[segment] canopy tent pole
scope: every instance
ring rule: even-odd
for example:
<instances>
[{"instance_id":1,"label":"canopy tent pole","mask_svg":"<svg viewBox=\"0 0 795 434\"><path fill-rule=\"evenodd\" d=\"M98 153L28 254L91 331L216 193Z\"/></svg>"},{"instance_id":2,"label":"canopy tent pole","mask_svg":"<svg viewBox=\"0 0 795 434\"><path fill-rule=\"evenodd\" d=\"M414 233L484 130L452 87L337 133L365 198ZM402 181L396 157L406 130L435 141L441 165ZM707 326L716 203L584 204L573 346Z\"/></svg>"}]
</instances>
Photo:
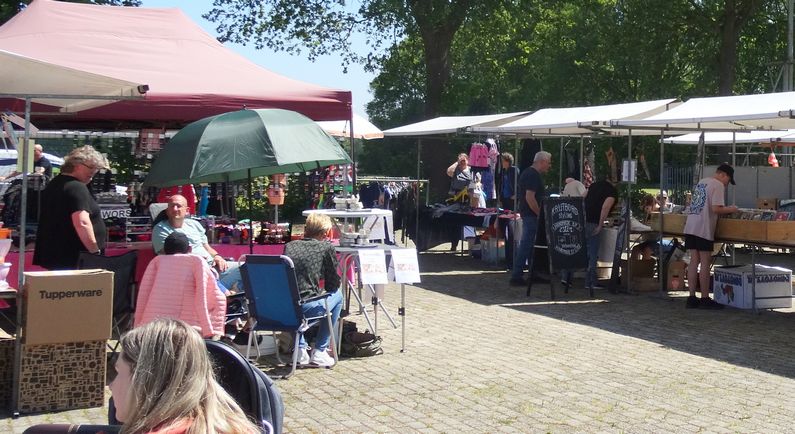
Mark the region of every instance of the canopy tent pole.
<instances>
[{"instance_id":1,"label":"canopy tent pole","mask_svg":"<svg viewBox=\"0 0 795 434\"><path fill-rule=\"evenodd\" d=\"M583 169L584 147L584 137L585 136L581 135L579 154L579 181L582 182L583 180Z\"/></svg>"},{"instance_id":2,"label":"canopy tent pole","mask_svg":"<svg viewBox=\"0 0 795 434\"><path fill-rule=\"evenodd\" d=\"M564 137L561 136L560 140L560 144L559 167L559 178L558 191L562 191L563 187L563 164L565 147L564 142Z\"/></svg>"},{"instance_id":3,"label":"canopy tent pole","mask_svg":"<svg viewBox=\"0 0 795 434\"><path fill-rule=\"evenodd\" d=\"M659 243L658 264L657 268L660 285L659 295L663 296L665 292L665 288L667 281L668 264L664 263L663 256L663 227L664 211L661 207L660 212ZM664 173L664 130L660 130L660 165L659 172L660 176L659 180L660 192L659 191L660 197L662 197L665 184Z\"/></svg>"},{"instance_id":4,"label":"canopy tent pole","mask_svg":"<svg viewBox=\"0 0 795 434\"><path fill-rule=\"evenodd\" d=\"M419 192L421 184L419 182L416 189L415 198L415 238L418 242L420 236L419 233L419 216L420 192ZM422 146L422 139L418 137L417 142L417 180L422 179L421 174L421 160L420 158ZM428 188L428 192L426 194L426 200L428 195L430 191L430 186L425 187ZM415 250L417 246L415 241Z\"/></svg>"},{"instance_id":5,"label":"canopy tent pole","mask_svg":"<svg viewBox=\"0 0 795 434\"><path fill-rule=\"evenodd\" d=\"M247 183L248 198L249 214L249 230L250 228L249 237L249 253L253 255L253 241L254 237L253 224L253 197L251 174L251 170L250 167L247 171L248 176ZM276 209L277 217L276 219L278 224L278 205L276 205Z\"/></svg>"},{"instance_id":6,"label":"canopy tent pole","mask_svg":"<svg viewBox=\"0 0 795 434\"><path fill-rule=\"evenodd\" d=\"M630 247L631 221L632 216L631 211L632 183L628 182L627 185L627 198L625 216L625 245L628 249ZM631 248L627 255L627 266L626 289L628 293L630 292L631 264ZM632 132L631 128L628 132L628 158L631 163L632 155ZM631 174L621 174L629 180L630 180ZM631 164L629 164L627 168L631 168Z\"/></svg>"}]
</instances>

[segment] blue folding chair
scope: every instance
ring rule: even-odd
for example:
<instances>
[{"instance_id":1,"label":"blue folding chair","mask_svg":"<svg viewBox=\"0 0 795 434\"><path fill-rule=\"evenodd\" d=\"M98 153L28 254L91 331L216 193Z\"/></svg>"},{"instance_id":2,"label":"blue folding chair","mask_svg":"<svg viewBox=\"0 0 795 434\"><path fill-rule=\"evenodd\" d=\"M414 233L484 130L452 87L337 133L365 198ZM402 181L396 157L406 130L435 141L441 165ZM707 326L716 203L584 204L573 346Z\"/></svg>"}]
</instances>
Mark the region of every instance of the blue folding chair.
<instances>
[{"instance_id":1,"label":"blue folding chair","mask_svg":"<svg viewBox=\"0 0 795 434\"><path fill-rule=\"evenodd\" d=\"M302 300L300 296L292 260L285 255L247 255L245 262L241 267L244 289L249 302L249 313L254 322L246 352L247 359L252 345L256 342L256 331L282 331L295 333L291 371L281 378L289 378L295 371L298 359L300 338L306 330L320 323L324 318L328 323L329 330L333 330L330 310L328 304L329 293ZM325 298L325 314L317 317L304 317L301 304ZM282 363L275 335L273 335L278 363ZM333 331L331 337L331 348L337 349ZM259 357L259 348L257 344L257 354ZM337 360L336 350L333 357Z\"/></svg>"}]
</instances>

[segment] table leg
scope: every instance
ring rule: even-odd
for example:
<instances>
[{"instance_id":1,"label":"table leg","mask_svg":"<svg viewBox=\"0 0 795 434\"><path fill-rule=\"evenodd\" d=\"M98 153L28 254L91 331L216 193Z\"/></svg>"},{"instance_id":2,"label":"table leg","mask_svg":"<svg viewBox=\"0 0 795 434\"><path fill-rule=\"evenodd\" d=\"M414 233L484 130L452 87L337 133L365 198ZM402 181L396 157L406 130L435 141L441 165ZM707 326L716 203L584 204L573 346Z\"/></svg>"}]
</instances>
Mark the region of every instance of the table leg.
<instances>
[{"instance_id":1,"label":"table leg","mask_svg":"<svg viewBox=\"0 0 795 434\"><path fill-rule=\"evenodd\" d=\"M401 303L400 307L398 311L398 315L401 316L401 329L402 329L401 333L402 337L401 348L401 352L405 352L406 329L405 318L405 284L401 284Z\"/></svg>"}]
</instances>

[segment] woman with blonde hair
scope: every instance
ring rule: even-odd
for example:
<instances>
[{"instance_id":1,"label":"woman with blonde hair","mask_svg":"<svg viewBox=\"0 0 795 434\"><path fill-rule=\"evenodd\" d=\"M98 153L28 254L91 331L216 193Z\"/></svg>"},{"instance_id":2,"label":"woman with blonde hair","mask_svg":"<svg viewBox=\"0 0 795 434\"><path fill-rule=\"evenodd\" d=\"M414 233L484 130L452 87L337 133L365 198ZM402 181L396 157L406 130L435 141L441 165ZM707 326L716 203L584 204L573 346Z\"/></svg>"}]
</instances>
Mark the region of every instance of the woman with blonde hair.
<instances>
[{"instance_id":1,"label":"woman with blonde hair","mask_svg":"<svg viewBox=\"0 0 795 434\"><path fill-rule=\"evenodd\" d=\"M320 213L312 213L307 217L303 239L292 241L285 246L284 254L290 258L294 264L298 288L302 300L318 296L328 292L327 302L332 314L332 328L336 328L343 302L340 286L341 280L337 270L338 262L334 246L327 239L332 226L331 217ZM312 365L320 367L331 367L337 362L328 352L331 331L326 321L321 321L311 357L308 351L308 343L300 336L298 362L303 365ZM323 315L327 306L324 299L305 302L301 305L303 313L308 317ZM324 280L324 287L320 288L320 279Z\"/></svg>"},{"instance_id":2,"label":"woman with blonde hair","mask_svg":"<svg viewBox=\"0 0 795 434\"><path fill-rule=\"evenodd\" d=\"M217 433L221 434L256 433L261 432L246 416L234 400L216 381L205 344L199 332L182 321L170 319L159 319L132 330L121 338L121 353L115 364L117 375L110 385L116 408L115 418L123 423L121 434L194 434Z\"/></svg>"}]
</instances>

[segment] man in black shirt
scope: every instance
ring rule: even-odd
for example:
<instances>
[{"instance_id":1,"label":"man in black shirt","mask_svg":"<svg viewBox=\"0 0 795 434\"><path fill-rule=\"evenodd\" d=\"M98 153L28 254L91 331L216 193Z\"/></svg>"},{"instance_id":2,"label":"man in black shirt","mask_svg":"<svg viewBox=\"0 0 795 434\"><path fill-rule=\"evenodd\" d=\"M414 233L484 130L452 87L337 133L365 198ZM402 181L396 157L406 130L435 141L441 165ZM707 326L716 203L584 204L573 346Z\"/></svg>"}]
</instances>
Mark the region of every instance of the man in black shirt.
<instances>
[{"instance_id":1,"label":"man in black shirt","mask_svg":"<svg viewBox=\"0 0 795 434\"><path fill-rule=\"evenodd\" d=\"M588 261L588 265L585 282L586 288L590 288L595 287L597 283L596 272L596 267L599 249L600 232L607 217L617 200L617 190L613 184L606 178L591 184L585 197L586 229Z\"/></svg>"},{"instance_id":2,"label":"man in black shirt","mask_svg":"<svg viewBox=\"0 0 795 434\"><path fill-rule=\"evenodd\" d=\"M105 246L107 231L101 216L100 208L88 190L87 185L99 169L108 167L106 159L91 146L83 146L72 151L65 159L61 173L50 182L42 193L42 204L46 207L46 211L41 213L38 229L33 263L48 269L75 269L80 251L100 253Z\"/></svg>"},{"instance_id":3,"label":"man in black shirt","mask_svg":"<svg viewBox=\"0 0 795 434\"><path fill-rule=\"evenodd\" d=\"M532 277L533 265L533 254L539 217L541 213L541 205L545 192L542 174L546 173L551 166L551 154L544 151L539 151L535 155L533 164L522 172L519 178L517 189L517 194L519 198L519 211L522 218L522 236L516 252L515 252L511 278L509 283L514 286L526 286L523 276L525 263L527 263L530 274Z\"/></svg>"}]
</instances>

